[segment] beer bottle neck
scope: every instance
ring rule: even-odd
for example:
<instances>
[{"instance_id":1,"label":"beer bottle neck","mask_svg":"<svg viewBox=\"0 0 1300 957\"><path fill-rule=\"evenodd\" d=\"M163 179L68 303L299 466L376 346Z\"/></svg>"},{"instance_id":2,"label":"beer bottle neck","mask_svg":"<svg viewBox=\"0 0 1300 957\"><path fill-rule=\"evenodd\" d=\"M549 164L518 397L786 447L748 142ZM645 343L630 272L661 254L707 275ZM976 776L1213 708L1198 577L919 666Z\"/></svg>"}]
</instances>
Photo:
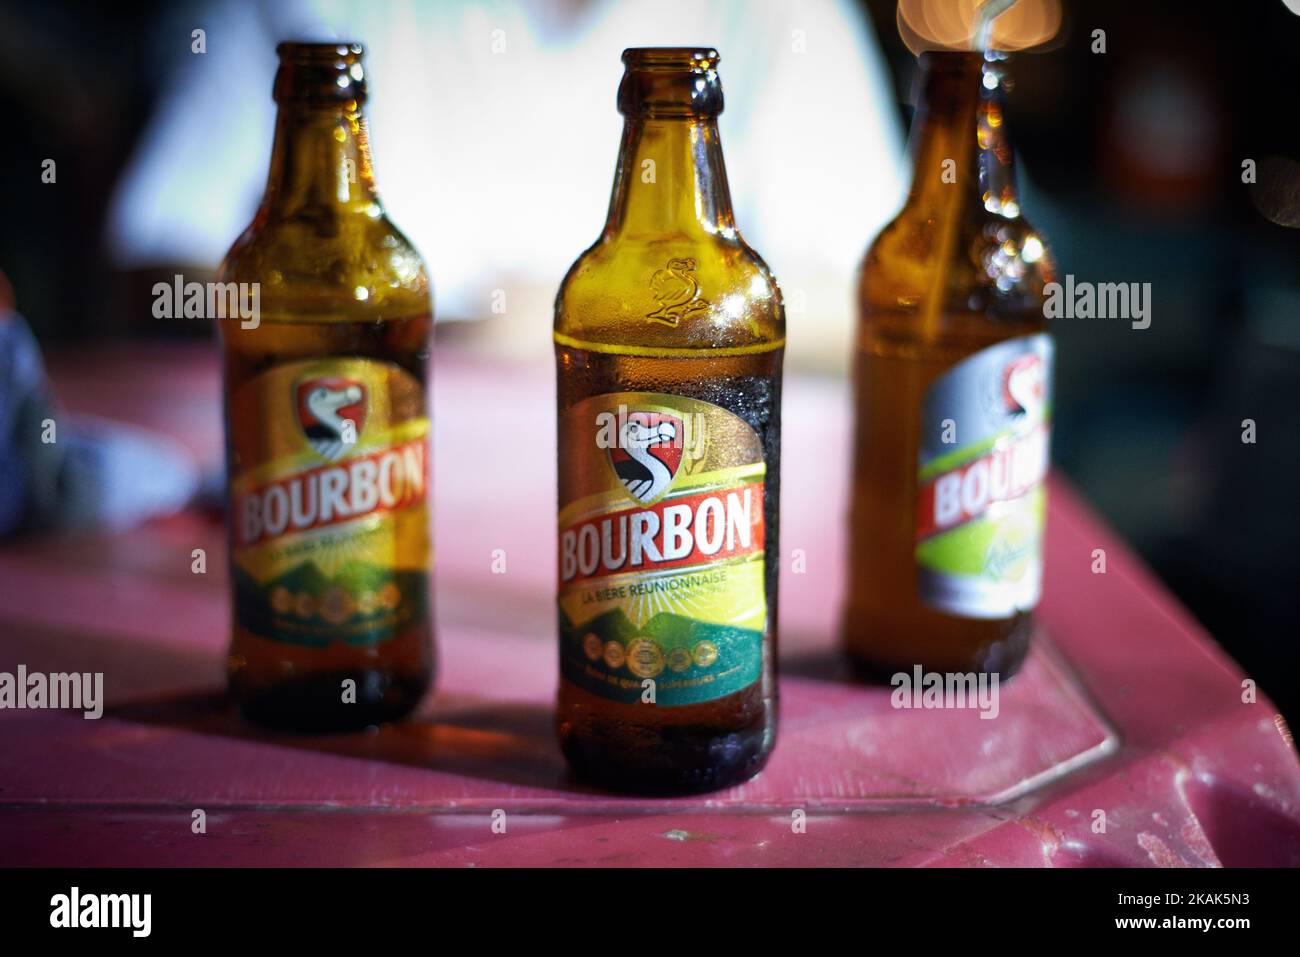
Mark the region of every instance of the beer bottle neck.
<instances>
[{"instance_id":1,"label":"beer bottle neck","mask_svg":"<svg viewBox=\"0 0 1300 957\"><path fill-rule=\"evenodd\" d=\"M627 69L619 91L619 108L626 118L605 234L607 238L661 237L669 234L734 236L734 218L716 119L722 108L722 92L715 68L717 52L688 49L639 49L626 51L623 58Z\"/></svg>"},{"instance_id":2,"label":"beer bottle neck","mask_svg":"<svg viewBox=\"0 0 1300 957\"><path fill-rule=\"evenodd\" d=\"M712 119L695 120L630 117L626 118L620 156L606 228L607 237L660 236L673 233L729 235L734 232L734 219L716 122Z\"/></svg>"},{"instance_id":3,"label":"beer bottle neck","mask_svg":"<svg viewBox=\"0 0 1300 957\"><path fill-rule=\"evenodd\" d=\"M308 210L352 211L374 215L379 211L366 124L362 109L367 94L360 46L353 44L283 43L279 45L280 66L275 79L274 96L278 109L270 172L263 205L271 214L292 215Z\"/></svg>"},{"instance_id":4,"label":"beer bottle neck","mask_svg":"<svg viewBox=\"0 0 1300 957\"><path fill-rule=\"evenodd\" d=\"M987 212L1007 218L1019 217L1019 200L1016 189L1013 153L1006 135L1003 108L1005 69L997 54L957 52L932 52L921 55L921 94L908 148L913 156L913 178L908 204L927 212L949 211L955 199L962 207L978 205Z\"/></svg>"},{"instance_id":5,"label":"beer bottle neck","mask_svg":"<svg viewBox=\"0 0 1300 957\"><path fill-rule=\"evenodd\" d=\"M338 107L316 106L307 108L287 104L280 107L277 118L270 172L263 204L280 214L293 214L309 208L333 207L341 211L371 212L380 206L375 184L365 120L356 104L344 104Z\"/></svg>"}]
</instances>

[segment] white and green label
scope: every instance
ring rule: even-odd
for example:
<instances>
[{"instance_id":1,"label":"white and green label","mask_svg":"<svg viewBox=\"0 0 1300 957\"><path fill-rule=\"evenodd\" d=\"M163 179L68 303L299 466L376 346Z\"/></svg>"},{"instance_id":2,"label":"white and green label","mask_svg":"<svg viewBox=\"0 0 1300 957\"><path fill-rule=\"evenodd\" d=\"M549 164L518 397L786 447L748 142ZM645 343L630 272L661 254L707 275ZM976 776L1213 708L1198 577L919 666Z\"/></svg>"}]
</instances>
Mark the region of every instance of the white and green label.
<instances>
[{"instance_id":1,"label":"white and green label","mask_svg":"<svg viewBox=\"0 0 1300 957\"><path fill-rule=\"evenodd\" d=\"M1002 618L1035 607L1040 596L1046 477L1049 455L1052 342L1046 334L1007 339L966 358L932 383L925 396L918 461L915 558L920 596L928 605L946 613L973 618Z\"/></svg>"}]
</instances>

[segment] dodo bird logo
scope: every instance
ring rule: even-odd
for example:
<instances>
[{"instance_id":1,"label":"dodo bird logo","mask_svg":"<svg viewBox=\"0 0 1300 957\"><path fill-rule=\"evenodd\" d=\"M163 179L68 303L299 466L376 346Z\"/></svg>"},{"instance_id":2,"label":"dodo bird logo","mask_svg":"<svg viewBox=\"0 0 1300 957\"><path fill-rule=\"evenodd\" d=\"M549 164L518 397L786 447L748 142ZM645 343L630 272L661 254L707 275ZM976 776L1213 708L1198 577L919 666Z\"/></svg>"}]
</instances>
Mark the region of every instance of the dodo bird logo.
<instances>
[{"instance_id":1,"label":"dodo bird logo","mask_svg":"<svg viewBox=\"0 0 1300 957\"><path fill-rule=\"evenodd\" d=\"M296 388L296 410L299 423L306 438L316 452L329 461L337 460L358 441L364 424L366 404L366 389L361 383L337 377L317 377L300 382Z\"/></svg>"},{"instance_id":2,"label":"dodo bird logo","mask_svg":"<svg viewBox=\"0 0 1300 957\"><path fill-rule=\"evenodd\" d=\"M1046 371L1042 359L1036 354L1026 354L1018 357L1008 364L1002 373L1002 390L1003 410L1007 415L1038 417L1046 401Z\"/></svg>"},{"instance_id":3,"label":"dodo bird logo","mask_svg":"<svg viewBox=\"0 0 1300 957\"><path fill-rule=\"evenodd\" d=\"M644 411L630 413L619 429L617 446L607 449L612 467L628 493L642 503L654 502L666 492L681 464L683 449L683 423L681 419L665 413Z\"/></svg>"}]
</instances>

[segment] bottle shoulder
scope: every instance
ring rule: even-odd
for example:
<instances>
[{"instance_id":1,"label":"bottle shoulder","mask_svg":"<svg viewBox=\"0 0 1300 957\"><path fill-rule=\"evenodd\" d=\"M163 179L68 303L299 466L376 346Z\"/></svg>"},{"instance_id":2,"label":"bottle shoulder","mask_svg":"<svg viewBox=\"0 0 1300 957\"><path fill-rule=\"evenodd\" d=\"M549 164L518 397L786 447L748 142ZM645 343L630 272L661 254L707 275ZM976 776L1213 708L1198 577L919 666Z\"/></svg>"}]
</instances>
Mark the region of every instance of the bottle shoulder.
<instances>
[{"instance_id":1,"label":"bottle shoulder","mask_svg":"<svg viewBox=\"0 0 1300 957\"><path fill-rule=\"evenodd\" d=\"M220 265L219 279L224 282L257 282L260 287L263 310L269 314L335 310L346 302L348 315L404 315L432 311L432 285L423 259L408 239L377 206L373 212L328 210L306 211L290 216L276 216L260 209L252 224L236 240Z\"/></svg>"},{"instance_id":2,"label":"bottle shoulder","mask_svg":"<svg viewBox=\"0 0 1300 957\"><path fill-rule=\"evenodd\" d=\"M554 330L558 338L605 345L673 350L728 349L760 349L782 345L785 333L784 307L778 283L763 259L737 235L727 236L665 236L647 240L602 237L575 260L561 285L556 299Z\"/></svg>"},{"instance_id":3,"label":"bottle shoulder","mask_svg":"<svg viewBox=\"0 0 1300 957\"><path fill-rule=\"evenodd\" d=\"M1045 285L1055 280L1056 266L1046 239L1023 217L1006 217L977 210L962 216L951 235L945 233L943 217L907 207L879 233L864 256L858 279L858 298L865 322L878 315L929 314L933 296L942 297L939 312L986 316L990 319L1030 323L1041 319Z\"/></svg>"}]
</instances>

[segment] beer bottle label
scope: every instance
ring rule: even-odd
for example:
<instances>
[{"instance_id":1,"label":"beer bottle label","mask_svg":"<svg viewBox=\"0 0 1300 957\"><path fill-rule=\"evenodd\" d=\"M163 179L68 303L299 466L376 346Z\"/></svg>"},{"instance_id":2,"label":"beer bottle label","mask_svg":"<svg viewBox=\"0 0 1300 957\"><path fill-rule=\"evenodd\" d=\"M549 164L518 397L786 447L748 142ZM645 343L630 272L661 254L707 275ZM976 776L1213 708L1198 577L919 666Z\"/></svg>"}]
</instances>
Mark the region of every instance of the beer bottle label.
<instances>
[{"instance_id":1,"label":"beer bottle label","mask_svg":"<svg viewBox=\"0 0 1300 957\"><path fill-rule=\"evenodd\" d=\"M915 559L921 600L939 611L970 618L1003 618L1035 607L1040 595L1042 541L1046 506L1044 481L1048 467L1052 342L1046 334L1007 339L965 358L932 383L925 395L917 474Z\"/></svg>"},{"instance_id":2,"label":"beer bottle label","mask_svg":"<svg viewBox=\"0 0 1300 957\"><path fill-rule=\"evenodd\" d=\"M330 358L277 365L234 390L229 399L232 529L232 570L237 618L242 627L266 639L319 647L338 642L357 647L381 642L426 615L429 536L426 503L429 472L428 425L422 386L414 376L392 363L360 358Z\"/></svg>"},{"instance_id":3,"label":"beer bottle label","mask_svg":"<svg viewBox=\"0 0 1300 957\"><path fill-rule=\"evenodd\" d=\"M559 433L559 607L561 675L593 694L628 704L646 700L647 678L653 682L655 704L662 706L697 704L733 694L760 678L767 613L764 554L765 463L760 438L742 419L709 402L665 394L625 391L583 399L561 414Z\"/></svg>"}]
</instances>

